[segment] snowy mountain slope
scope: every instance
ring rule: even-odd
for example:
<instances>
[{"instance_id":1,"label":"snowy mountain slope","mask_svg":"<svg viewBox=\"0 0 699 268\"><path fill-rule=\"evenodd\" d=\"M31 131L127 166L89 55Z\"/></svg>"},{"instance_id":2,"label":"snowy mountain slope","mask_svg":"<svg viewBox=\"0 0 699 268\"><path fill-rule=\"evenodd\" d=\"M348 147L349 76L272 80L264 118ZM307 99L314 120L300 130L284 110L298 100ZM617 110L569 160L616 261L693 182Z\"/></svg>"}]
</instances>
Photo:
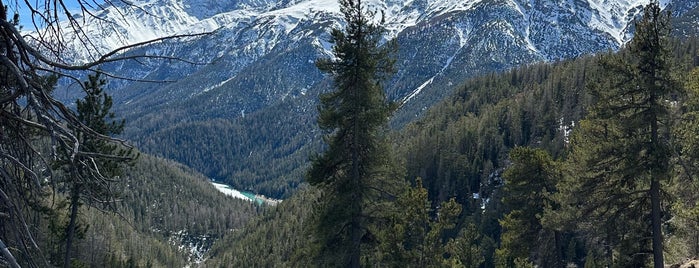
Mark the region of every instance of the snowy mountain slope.
<instances>
[{"instance_id":1,"label":"snowy mountain slope","mask_svg":"<svg viewBox=\"0 0 699 268\"><path fill-rule=\"evenodd\" d=\"M80 49L84 45L77 39L72 38L76 61L83 61L120 46L175 34L206 32L218 29L218 33L195 40L193 46L184 45L188 50L171 51L168 55L204 63L237 57L230 72L226 72L206 86L190 90L197 91L214 87L226 80L238 70L268 52L282 40L292 38L298 40L304 36L290 36L290 32L300 33L311 24L329 31L330 26L339 27L339 8L334 0L285 1L280 3L261 0L223 2L218 5L211 1L153 0L133 2L133 6L124 6L117 12L113 6L98 14L107 22L91 18L86 19L86 31L97 49ZM512 29L509 35L516 36L515 45L523 45L540 60L565 58L604 48L615 48L628 39L625 33L629 20L644 1L567 0L563 1L486 1L480 0L462 1L458 0L440 1L415 0L407 1L391 0L384 2L377 0L369 0L366 5L373 9L386 10L386 26L390 37L405 35L404 30L414 31L418 24L429 27L436 21L451 19L463 21L468 18L467 24L450 26L457 32L463 33L469 31L468 27L486 28L496 20ZM190 67L185 71L176 72L166 63L157 66L134 67L132 71L141 74L135 78L157 78L179 79L196 71L198 67ZM324 54L329 53L330 46L324 36L321 40L316 36L311 42L323 44ZM596 39L593 44L578 44L578 37L589 37ZM158 73L183 73L166 77L153 77ZM158 45L152 45L150 52L162 52ZM467 36L471 39L483 38Z\"/></svg>"},{"instance_id":2,"label":"snowy mountain slope","mask_svg":"<svg viewBox=\"0 0 699 268\"><path fill-rule=\"evenodd\" d=\"M299 20L310 19L320 12L339 15L339 8L335 0L309 0L285 1L279 2L266 0L229 1L154 0L131 1L131 5L118 2L102 11L95 12L99 18L87 17L79 19L87 36L91 37L92 46L86 47L74 33L68 32L66 37L71 43L72 50L76 52L75 59L81 61L95 57L118 47L176 34L208 32L223 28L229 29L236 28L238 22L242 20L252 21L261 18L273 18L288 31L294 28ZM378 0L370 0L365 3L371 9L384 10L387 18L386 27L391 36L395 36L404 29L452 12L473 10L475 6L484 3L510 6L529 19L531 13L560 14L571 12L577 16L588 20L586 26L610 34L621 45L628 37L625 30L629 20L647 0L629 0L611 1L607 0L519 1L449 0L445 1L411 0L389 0L385 2ZM558 16L549 16L549 23L561 22ZM550 13L554 10L563 12Z\"/></svg>"},{"instance_id":3,"label":"snowy mountain slope","mask_svg":"<svg viewBox=\"0 0 699 268\"><path fill-rule=\"evenodd\" d=\"M399 57L399 73L390 84L389 93L396 98L409 98L413 103L407 103L397 116L396 121L406 123L449 92L443 90L459 84L467 77L496 70L502 70L521 64L570 58L587 53L617 49L631 37L626 34L628 26L643 6L644 2L614 2L610 5L578 0L556 1L539 1L517 0L513 1L480 1L472 3L468 9L456 10L408 28L398 35L401 51ZM412 81L416 74L420 79Z\"/></svg>"},{"instance_id":4,"label":"snowy mountain slope","mask_svg":"<svg viewBox=\"0 0 699 268\"><path fill-rule=\"evenodd\" d=\"M311 124L318 93L328 89L329 82L314 66L315 59L330 56L329 31L342 25L336 0L289 0L280 2L263 0L225 1L154 0L134 2L140 9L125 7L128 12L105 11L101 16L116 21L109 29L88 23L88 33L95 35L101 47L108 48L172 34L214 31L211 35L154 44L128 51L135 54L157 53L206 64L194 65L179 61L146 60L121 62L103 67L107 70L133 78L175 81L164 83L133 83L125 81L111 81L117 112L126 116L131 126L126 132L128 137L147 146L147 150L165 155L195 167L205 167L207 175L224 180L236 180L236 170L190 159L186 156L167 153L161 144L151 142L150 137L153 133L176 140L182 129L167 130L170 125L216 119L236 120L245 116L263 121L272 129L280 118L303 118L303 124ZM365 0L365 4L372 10L384 10L388 38L397 38L399 45L396 55L398 71L386 85L389 96L397 100L408 100L395 118L399 124L409 121L444 96L467 77L529 63L576 57L582 54L617 49L631 38L631 22L649 0L385 0ZM219 151L197 152L211 159L225 155L227 161L245 162L257 153L263 155L269 145L260 140L259 148L237 153ZM661 4L678 6L688 13L696 7L695 1L669 0ZM299 156L290 151L258 158L274 160ZM317 133L294 133L304 140L314 140ZM80 60L90 53L76 49L76 60ZM233 185L238 188L261 190L253 185ZM145 11L155 15L139 20ZM295 108L288 110L274 110L291 106ZM265 175L261 180L277 179ZM253 128L248 136L255 137Z\"/></svg>"},{"instance_id":5,"label":"snowy mountain slope","mask_svg":"<svg viewBox=\"0 0 699 268\"><path fill-rule=\"evenodd\" d=\"M184 12L182 5L157 5L157 3L134 3L134 6L111 6L97 13L98 18L89 16L77 19L85 35L89 37L90 44L83 44L82 33L67 32L64 36L70 50L76 52L73 56L75 62L81 62L96 59L101 55L120 47L186 31L190 25L198 21L197 19ZM69 28L68 22L63 22L62 27Z\"/></svg>"}]
</instances>

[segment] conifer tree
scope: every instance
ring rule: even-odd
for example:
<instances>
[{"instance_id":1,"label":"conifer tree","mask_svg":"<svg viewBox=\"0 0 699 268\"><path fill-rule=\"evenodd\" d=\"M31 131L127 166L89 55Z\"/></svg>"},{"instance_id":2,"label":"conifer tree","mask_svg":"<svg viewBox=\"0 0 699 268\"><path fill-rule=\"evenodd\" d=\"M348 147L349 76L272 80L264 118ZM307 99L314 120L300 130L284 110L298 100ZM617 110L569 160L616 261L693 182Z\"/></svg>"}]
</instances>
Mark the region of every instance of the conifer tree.
<instances>
[{"instance_id":1,"label":"conifer tree","mask_svg":"<svg viewBox=\"0 0 699 268\"><path fill-rule=\"evenodd\" d=\"M501 247L495 252L500 267L510 267L514 265L515 259L530 260L540 266L562 266L559 247L556 243L556 238L558 234L542 225L541 221L545 208L552 205L549 195L555 191L555 184L558 178L558 173L554 161L544 150L525 147L515 147L509 155L513 164L502 174L505 181L503 197L503 203L509 212L500 220L500 224L504 230L501 236ZM542 243L553 239L554 243ZM539 243L532 243L532 241L539 241Z\"/></svg>"},{"instance_id":2,"label":"conifer tree","mask_svg":"<svg viewBox=\"0 0 699 268\"><path fill-rule=\"evenodd\" d=\"M572 151L569 157L566 183L559 186L561 200L568 211L568 218L588 219L578 225L597 237L602 244L615 246L597 254L607 256L608 263L614 259L617 265L641 267L647 262L647 254L652 247L654 267L663 267L663 243L662 228L661 183L670 178L671 152L668 147L671 125L670 106L681 92L670 74L670 64L667 41L670 32L669 23L670 15L661 11L657 2L653 1L644 8L644 15L637 23L634 37L623 51L617 54L604 56L601 61L601 68L604 72L599 83L593 84L591 92L596 101L586 119L581 122L571 141ZM620 256L612 258L612 252L616 252Z\"/></svg>"},{"instance_id":3,"label":"conifer tree","mask_svg":"<svg viewBox=\"0 0 699 268\"><path fill-rule=\"evenodd\" d=\"M364 6L361 0L339 0L345 23L345 30L333 29L331 36L334 58L321 59L316 62L317 68L333 77L335 91L322 94L320 100L318 124L326 133L325 140L328 147L324 153L315 157L307 175L308 183L321 188L324 194L316 209L316 236L318 240L319 260L323 266L359 267L362 253L362 246L376 238L369 231L368 225L375 207L386 194L386 185L391 183L390 148L382 134L396 105L387 101L381 83L392 71L393 60L389 58L394 42L381 45L382 28L372 21L375 13Z\"/></svg>"},{"instance_id":4,"label":"conifer tree","mask_svg":"<svg viewBox=\"0 0 699 268\"><path fill-rule=\"evenodd\" d=\"M681 117L677 119L683 123L673 129L672 143L677 161L680 166L677 180L671 186L674 199L672 211L673 219L670 226L675 230L676 237L682 237L674 244L680 244L687 251L675 250L674 255L685 256L699 256L699 210L699 195L695 194L699 191L699 184L695 178L698 173L699 161L699 118L699 67L694 67L684 81L684 88L686 95L681 107Z\"/></svg>"},{"instance_id":5,"label":"conifer tree","mask_svg":"<svg viewBox=\"0 0 699 268\"><path fill-rule=\"evenodd\" d=\"M120 2L129 6L134 6L128 1L109 1L104 5L94 1L76 1L79 13L69 11L68 1L60 0L32 1L0 1L0 111L0 202L0 215L9 215L10 220L0 220L0 241L22 255L16 259L24 266L48 266L34 233L35 228L26 220L31 212L43 213L42 200L45 195L55 193L58 183L50 170L57 154L68 154L71 164L81 166L77 169L89 170L94 168L95 158L102 157L117 159L122 157L85 152L77 137L80 130L84 136L93 136L98 139L110 140L88 128L76 118L75 113L63 102L51 95L52 87L46 87L46 73L72 77L82 71L96 71L101 64L140 57L149 58L160 58L152 55L125 55L120 52L133 47L133 45L120 47L108 52L96 53L88 35L79 21L88 17L97 17L93 9L103 10ZM81 40L82 47L97 54L90 56L96 60L72 64L66 52L70 35ZM22 33L17 10L25 10L32 14L27 19L31 20L35 30L51 34L27 35ZM138 46L193 35L174 35L139 43ZM44 141L49 140L50 145Z\"/></svg>"},{"instance_id":6,"label":"conifer tree","mask_svg":"<svg viewBox=\"0 0 699 268\"><path fill-rule=\"evenodd\" d=\"M464 261L470 263L479 262L480 251L477 245L478 235L475 230L465 230L456 239L452 238L445 245L444 236L451 231L455 231L458 219L462 211L462 206L456 202L455 198L442 202L438 209L432 210L426 189L422 187L422 178L417 178L415 187L408 187L394 201L390 211L387 211L388 224L382 225L375 233L381 239L378 252L378 262L396 267L401 266L434 267L442 265L449 266L463 264Z\"/></svg>"},{"instance_id":7,"label":"conifer tree","mask_svg":"<svg viewBox=\"0 0 699 268\"><path fill-rule=\"evenodd\" d=\"M86 96L81 100L76 100L77 110L77 119L95 133L86 133L82 130L76 128L77 137L82 145L82 152L96 157L90 159L79 157L70 158L70 152L65 152L56 164L63 167L65 174L63 190L68 194L69 204L69 221L65 229L65 253L63 267L71 267L71 251L74 239L79 226L78 215L80 205L84 202L95 206L112 207L117 194L113 187L114 178L121 174L121 167L125 160L132 159L133 155L120 145L108 140L108 136L120 134L124 126L124 120L115 120L115 114L111 112L112 98L103 91L106 81L97 74L88 76L88 81L84 82ZM94 169L86 169L72 163L81 161L85 162L90 161ZM93 134L106 136L101 138Z\"/></svg>"}]
</instances>

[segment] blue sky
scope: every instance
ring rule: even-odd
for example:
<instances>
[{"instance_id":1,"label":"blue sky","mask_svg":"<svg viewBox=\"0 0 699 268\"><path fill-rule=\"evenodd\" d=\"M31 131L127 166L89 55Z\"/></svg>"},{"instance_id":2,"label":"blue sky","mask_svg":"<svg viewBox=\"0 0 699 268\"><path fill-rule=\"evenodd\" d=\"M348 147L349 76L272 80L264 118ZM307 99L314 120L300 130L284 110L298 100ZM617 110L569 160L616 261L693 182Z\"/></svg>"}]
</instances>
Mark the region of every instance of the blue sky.
<instances>
[{"instance_id":1,"label":"blue sky","mask_svg":"<svg viewBox=\"0 0 699 268\"><path fill-rule=\"evenodd\" d=\"M18 12L20 15L20 24L24 26L25 30L29 30L33 28L29 11L24 0L11 0L5 2L8 7L8 16L12 17L15 12ZM79 6L77 0L63 0L63 1L67 7L75 12L79 12ZM35 9L42 10L44 9L44 4L47 0L28 0L28 2L34 5ZM93 0L81 0L84 2ZM54 0L51 0L52 3Z\"/></svg>"}]
</instances>

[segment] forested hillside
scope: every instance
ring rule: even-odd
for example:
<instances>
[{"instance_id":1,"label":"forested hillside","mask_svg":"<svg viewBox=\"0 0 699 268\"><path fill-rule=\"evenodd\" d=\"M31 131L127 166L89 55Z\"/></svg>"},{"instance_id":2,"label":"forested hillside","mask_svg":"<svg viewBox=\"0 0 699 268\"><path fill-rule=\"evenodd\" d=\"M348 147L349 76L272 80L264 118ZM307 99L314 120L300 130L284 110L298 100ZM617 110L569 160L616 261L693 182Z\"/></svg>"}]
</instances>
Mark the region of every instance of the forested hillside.
<instances>
[{"instance_id":1,"label":"forested hillside","mask_svg":"<svg viewBox=\"0 0 699 268\"><path fill-rule=\"evenodd\" d=\"M144 32L156 36L175 33L187 33L218 29L211 34L150 44L129 50L127 56L157 52L186 61L162 61L155 58L104 64L105 71L128 77L135 77L168 83L134 83L128 80L114 80L117 89L109 92L115 97L115 109L133 123L125 129L123 137L136 142L143 151L181 162L209 176L241 188L279 198L289 197L303 180L301 165L307 160L310 151L316 151L320 136L314 125L317 95L328 90L330 83L313 65L314 60L332 52L328 42L330 29L341 21L337 0L270 1L245 0L219 6L187 0L160 0L156 1L129 1L133 6L118 4L96 14L99 19L119 21L117 28L98 29L99 23L86 23L86 28L98 45L107 47L141 40ZM502 71L523 64L567 58L610 49L616 50L632 36L629 24L647 1L561 1L554 3L521 0L437 1L369 0L366 7L383 10L387 30L383 38L395 38L400 45L396 53L396 72L387 80L386 93L390 100L406 101L391 119L393 126L400 127L423 115L428 108L448 95L453 87L467 78L497 70ZM662 2L677 7L689 28L696 19L690 15L695 6L692 1L675 0ZM294 143L290 147L279 150L268 145ZM78 56L93 53L78 46ZM202 127L222 135L203 133L196 129ZM124 38L113 38L118 31ZM264 169L252 168L259 165L268 167ZM198 10L207 6L212 9Z\"/></svg>"},{"instance_id":2,"label":"forested hillside","mask_svg":"<svg viewBox=\"0 0 699 268\"><path fill-rule=\"evenodd\" d=\"M266 110L247 114L243 117L232 119L214 119L194 122L186 121L152 130L139 146L147 150L151 149L159 151L161 156L180 161L218 181L224 181L237 189L248 190L276 198L289 198L302 181L303 175L307 167L306 162L312 151L320 146L312 124L314 112L299 110L299 100L289 100L275 106L276 111ZM278 178L275 180L267 180L271 177Z\"/></svg>"},{"instance_id":3,"label":"forested hillside","mask_svg":"<svg viewBox=\"0 0 699 268\"><path fill-rule=\"evenodd\" d=\"M302 188L292 197L285 200L280 204L265 211L261 216L254 219L240 229L229 232L220 240L216 242L208 254L210 258L204 263L206 267L260 267L293 266L298 265L303 257L302 253L295 250L306 248L311 241L304 226L308 224L311 217L313 204L316 204L319 194L318 192L307 188Z\"/></svg>"},{"instance_id":4,"label":"forested hillside","mask_svg":"<svg viewBox=\"0 0 699 268\"><path fill-rule=\"evenodd\" d=\"M316 39L322 36L311 9L298 13L314 2L259 2L270 27L246 27L258 19L245 21L232 12L207 22L236 24L254 33L240 40L243 46L226 51L251 52L248 59L232 57L200 69L183 83L163 87L153 93L165 93L169 99L142 99L133 105L153 106L150 112L131 110L139 122L125 135L139 140L136 148L117 138L127 123L113 112L111 96L102 89L109 86L100 75L125 78L100 68L108 63L122 65L126 59L140 63L176 59L145 43L134 46L156 54L118 50L81 65L72 65L64 52L69 46L65 39L20 34L19 19L0 0L0 267L665 267L699 255L699 38L695 37L697 5L694 1L636 2L610 6L609 14L591 1L563 2L555 7L517 1L456 2L441 7L396 1L387 6L447 12L421 23L413 15L390 10L415 23L395 39L388 38L385 11L361 0L338 0L339 8L328 6L342 23L325 23L332 28L328 44ZM549 18L539 11L548 10L575 24L571 33L608 48L614 41L624 45L619 50L581 56L560 28L549 29L549 22L531 24L532 18ZM77 39L89 48L89 37L61 0L52 0L54 15L31 15L57 34L68 26L57 23L65 13ZM235 187L286 199L272 207L222 195L209 179L228 180ZM73 105L54 96L60 75L77 82L85 94ZM454 50L444 54L399 49L400 42L417 43L432 38ZM233 28L212 35L189 35L154 43L169 46L181 41L190 48L205 36L221 37ZM300 22L314 29L305 32L304 41L279 37L300 31L283 19L314 18ZM205 72L241 60L264 59L241 70L217 73ZM191 62L163 63L157 71L180 77ZM515 63L551 60L551 55L577 56L560 62L528 64L509 69ZM453 14L469 14L463 18L487 18L485 27L455 18ZM673 4L684 17L673 20L662 4ZM141 3L124 2L102 9L106 14L120 6L137 8ZM282 71L288 69L311 74L298 81ZM464 29L494 38L465 38ZM140 152L147 149L190 166ZM255 35L274 37L272 43L256 43ZM87 82L78 82L75 72L89 72ZM230 74L253 75L271 70L275 74L252 78ZM80 2L83 14L100 19L86 9L91 3ZM509 70L463 79L492 69ZM471 48L485 49L477 57L469 58ZM426 62L428 58L440 58L424 65L400 57ZM272 8L289 6L280 17ZM498 19L504 13L516 18L510 22ZM414 34L421 31L435 33L424 38ZM585 33L604 32L602 40ZM618 22L636 20L627 29ZM128 97L152 95L125 92ZM190 14L173 10L185 20ZM547 48L564 54L548 54Z\"/></svg>"},{"instance_id":5,"label":"forested hillside","mask_svg":"<svg viewBox=\"0 0 699 268\"><path fill-rule=\"evenodd\" d=\"M203 256L213 243L224 234L241 227L258 214L260 208L250 202L225 196L216 190L206 178L188 168L174 162L142 154L136 162L124 171L125 175L117 186L121 188L121 200L113 212L106 212L93 208L81 208L79 223L79 237L75 244L74 266L84 265L94 267L181 267L203 261ZM61 195L53 199L56 203L47 207L56 210L47 214L37 213L32 226L42 226L36 234L42 250L47 254L49 263L60 260L63 251L61 229L67 216L62 209Z\"/></svg>"},{"instance_id":6,"label":"forested hillside","mask_svg":"<svg viewBox=\"0 0 699 268\"><path fill-rule=\"evenodd\" d=\"M523 66L506 72L489 74L466 81L449 97L428 111L424 117L391 134L396 157L405 169L403 177L413 185L394 197L391 207L375 217L388 219L377 224L394 235L369 231L362 258L365 263L401 263L410 267L420 263L438 266L493 267L562 267L568 265L579 267L639 267L677 263L696 254L699 246L692 238L699 232L694 221L696 208L695 153L697 66L698 41L694 38L669 39L659 26L661 38L655 40L658 50L644 48L642 37L619 52L585 56L572 60ZM284 203L286 209L271 213L233 236L227 238L212 251L212 263L219 267L224 259L238 264L259 263L269 266L299 266L317 263L306 259L319 249L312 226L318 216L309 212L308 191ZM634 130L633 125L653 121L633 119L650 112L639 112L650 103L640 90L643 76L642 59L648 56L639 52L655 51L654 66L667 66L655 73L668 85L656 105L666 111L658 114L661 136L666 156L646 159L653 151L638 150L650 141L651 127ZM651 236L659 230L651 228L652 181L644 170L661 157L666 176L654 168L663 194L659 197L661 244L651 243ZM262 259L253 253L263 247L280 258ZM276 233L285 234L265 240L265 232L254 231L273 227ZM255 249L235 246L236 241L257 241ZM664 14L647 8L656 14L648 20L662 24ZM652 253L659 245L664 253L664 262ZM594 163L608 166L600 171ZM636 101L641 104L622 104L626 101Z\"/></svg>"},{"instance_id":7,"label":"forested hillside","mask_svg":"<svg viewBox=\"0 0 699 268\"><path fill-rule=\"evenodd\" d=\"M153 90L153 84L137 84L114 94L134 94L123 100L123 111L134 124L125 130L125 136L134 141L145 151L183 163L209 176L237 187L277 198L289 197L303 180L304 164L311 152L318 149L320 135L314 123L317 103L316 95L325 91L330 85L310 62L324 54L314 50L321 48L329 49L326 23L303 29L315 22L302 20L289 34L296 38L303 36L318 40L310 44L281 38L270 54L247 66L241 62L253 61L252 55L245 54L229 58L225 56L174 84L166 84ZM427 109L447 96L466 78L494 71L503 71L522 64L580 56L586 53L618 48L608 35L595 31L588 33L578 26L586 23L587 6L584 1L558 5L523 1L518 5L522 10L516 11L519 1L481 1L470 11L457 11L430 19L426 15L419 23L394 36L400 45L396 52L397 70L386 83L387 96L394 101L407 100L391 119L391 127L400 128L422 116ZM678 36L691 36L696 29L696 4L692 1L677 1L671 8L677 7L674 25ZM169 80L183 73L180 64L163 64L166 71L160 70L148 76ZM404 2L406 11L437 8L441 2L431 6L421 2ZM640 10L640 5L615 18L625 21ZM222 32L200 41L205 44L226 36ZM185 44L185 51L200 51L196 44ZM567 20L555 23L549 20L556 17ZM260 35L264 37L276 32L269 30ZM402 1L386 1L389 7ZM218 42L209 46L225 46L226 42ZM531 36L524 34L528 22ZM611 1L609 9L620 8ZM512 35L509 30L524 32ZM631 38L630 33L619 38ZM533 43L527 46L526 37ZM271 145L284 145L280 149ZM245 46L257 44L246 42ZM252 168L260 165L267 168ZM163 63L151 62L155 66Z\"/></svg>"}]
</instances>

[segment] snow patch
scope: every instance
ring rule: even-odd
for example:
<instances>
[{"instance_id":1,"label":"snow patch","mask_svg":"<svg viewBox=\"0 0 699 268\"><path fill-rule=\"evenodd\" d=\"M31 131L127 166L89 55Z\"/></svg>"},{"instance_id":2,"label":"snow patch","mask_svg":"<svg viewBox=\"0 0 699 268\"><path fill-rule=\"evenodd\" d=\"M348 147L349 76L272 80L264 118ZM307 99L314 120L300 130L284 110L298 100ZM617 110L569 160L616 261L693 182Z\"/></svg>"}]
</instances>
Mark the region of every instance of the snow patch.
<instances>
[{"instance_id":1,"label":"snow patch","mask_svg":"<svg viewBox=\"0 0 699 268\"><path fill-rule=\"evenodd\" d=\"M417 88L411 92L411 94L401 100L401 105L406 103L416 96L427 86L432 83L434 79L437 76L435 76L429 79Z\"/></svg>"},{"instance_id":2,"label":"snow patch","mask_svg":"<svg viewBox=\"0 0 699 268\"><path fill-rule=\"evenodd\" d=\"M559 131L561 131L563 135L565 145L570 143L570 135L572 131L575 126L575 122L573 121L570 122L570 125L565 125L564 123L564 119L562 116L559 120Z\"/></svg>"},{"instance_id":3,"label":"snow patch","mask_svg":"<svg viewBox=\"0 0 699 268\"><path fill-rule=\"evenodd\" d=\"M614 38L619 46L624 44L629 41L630 36L626 36L627 25L626 22L633 19L639 12L642 12L642 7L648 5L651 0L620 0L611 2L607 0L586 0L593 11L589 25L593 28L609 34ZM670 0L660 0L660 7L664 8L669 4Z\"/></svg>"},{"instance_id":4,"label":"snow patch","mask_svg":"<svg viewBox=\"0 0 699 268\"><path fill-rule=\"evenodd\" d=\"M528 49L533 52L537 54L541 54L538 49L531 40L530 38L531 34L531 16L525 7L524 7L519 3L515 1L514 2L514 6L518 12L519 13L521 14L524 19L526 24L525 33L525 42Z\"/></svg>"},{"instance_id":5,"label":"snow patch","mask_svg":"<svg viewBox=\"0 0 699 268\"><path fill-rule=\"evenodd\" d=\"M298 18L304 18L321 11L335 13L340 13L340 8L337 0L315 0L313 1L305 1L289 7L268 12L262 15L271 15L286 16L290 16Z\"/></svg>"},{"instance_id":6,"label":"snow patch","mask_svg":"<svg viewBox=\"0 0 699 268\"><path fill-rule=\"evenodd\" d=\"M225 80L221 82L214 85L208 87L201 91L201 93L204 93L209 91L215 88L221 87L221 86L235 78L236 77L232 77L230 78Z\"/></svg>"},{"instance_id":7,"label":"snow patch","mask_svg":"<svg viewBox=\"0 0 699 268\"><path fill-rule=\"evenodd\" d=\"M244 200L252 202L253 200L246 196L241 193L240 191L236 190L225 184L218 183L214 182L211 182L217 190L228 196L234 197L235 198Z\"/></svg>"}]
</instances>

